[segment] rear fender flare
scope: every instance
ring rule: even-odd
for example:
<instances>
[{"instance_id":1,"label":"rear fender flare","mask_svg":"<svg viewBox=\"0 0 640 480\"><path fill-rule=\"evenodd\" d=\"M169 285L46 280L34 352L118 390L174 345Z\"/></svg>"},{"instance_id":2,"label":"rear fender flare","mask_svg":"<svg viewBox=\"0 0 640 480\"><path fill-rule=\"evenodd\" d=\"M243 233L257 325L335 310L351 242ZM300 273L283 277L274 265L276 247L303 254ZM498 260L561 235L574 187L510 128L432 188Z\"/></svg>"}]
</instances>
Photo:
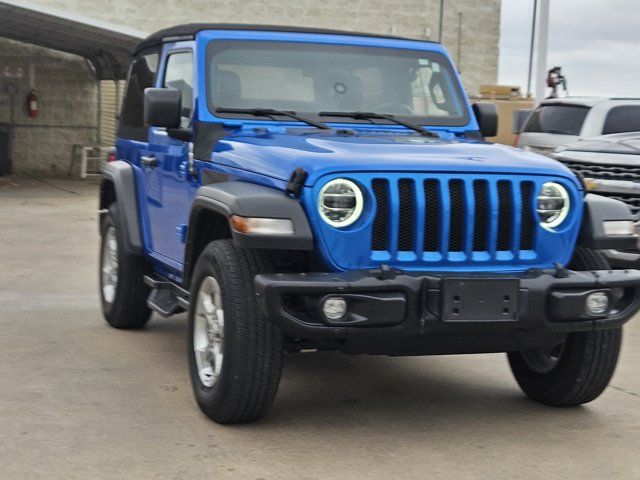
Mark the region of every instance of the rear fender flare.
<instances>
[{"instance_id":1,"label":"rear fender flare","mask_svg":"<svg viewBox=\"0 0 640 480\"><path fill-rule=\"evenodd\" d=\"M143 253L143 244L138 205L135 175L132 165L124 161L108 162L103 170L100 188L100 221L107 214L110 202L116 200L119 206L118 213L120 217L118 224L125 232L124 238L127 239L125 248L128 253L139 254ZM116 195L112 199L112 193Z\"/></svg>"}]
</instances>

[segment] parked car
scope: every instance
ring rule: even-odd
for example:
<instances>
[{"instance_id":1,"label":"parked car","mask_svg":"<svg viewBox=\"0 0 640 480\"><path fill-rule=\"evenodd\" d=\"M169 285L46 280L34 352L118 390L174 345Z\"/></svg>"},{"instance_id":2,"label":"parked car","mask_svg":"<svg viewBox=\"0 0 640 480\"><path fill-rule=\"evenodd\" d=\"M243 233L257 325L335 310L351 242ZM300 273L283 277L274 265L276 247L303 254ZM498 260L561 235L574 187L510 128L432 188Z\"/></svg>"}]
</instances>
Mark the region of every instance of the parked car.
<instances>
[{"instance_id":1,"label":"parked car","mask_svg":"<svg viewBox=\"0 0 640 480\"><path fill-rule=\"evenodd\" d=\"M552 156L563 163L574 172L582 176L589 191L624 202L630 207L634 217L636 229L640 231L640 131L617 134L605 135L572 143L564 147L558 148ZM606 250L605 254L614 266L627 268L640 266L640 245L630 250Z\"/></svg>"},{"instance_id":2,"label":"parked car","mask_svg":"<svg viewBox=\"0 0 640 480\"><path fill-rule=\"evenodd\" d=\"M612 271L599 249L635 246L631 212L623 202L584 193L579 179L558 162L542 156L481 141L496 132L497 114L493 104L469 104L447 51L437 43L328 30L240 25L185 25L162 31L147 38L134 53L117 138L118 160L106 165L100 191L100 293L104 317L114 328L142 328L154 311L163 316L188 311L188 355L193 392L202 411L218 423L251 421L267 413L276 393L286 352L338 350L348 354L416 355L505 352L522 391L541 403L559 406L583 404L598 397L610 380L619 352L622 325L639 309L640 270Z\"/></svg>"},{"instance_id":3,"label":"parked car","mask_svg":"<svg viewBox=\"0 0 640 480\"><path fill-rule=\"evenodd\" d=\"M519 136L517 146L542 154L549 155L558 147L583 139L603 135L636 131L640 131L640 99L630 98L565 97L545 100L531 114L525 124Z\"/></svg>"}]
</instances>

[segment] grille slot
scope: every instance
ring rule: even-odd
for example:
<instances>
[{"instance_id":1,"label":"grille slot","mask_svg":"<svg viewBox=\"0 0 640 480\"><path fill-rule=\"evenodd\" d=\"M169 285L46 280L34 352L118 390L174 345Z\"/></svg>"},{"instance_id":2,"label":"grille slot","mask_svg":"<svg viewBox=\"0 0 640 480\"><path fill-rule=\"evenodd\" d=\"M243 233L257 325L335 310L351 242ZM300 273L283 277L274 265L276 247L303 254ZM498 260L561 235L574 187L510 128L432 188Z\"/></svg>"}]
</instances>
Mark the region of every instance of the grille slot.
<instances>
[{"instance_id":1,"label":"grille slot","mask_svg":"<svg viewBox=\"0 0 640 480\"><path fill-rule=\"evenodd\" d=\"M389 196L389 182L385 179L375 179L372 183L372 187L377 204L377 208L376 215L374 220L372 238L372 250L383 251L389 249L389 237L388 233L389 225L389 211L390 207Z\"/></svg>"},{"instance_id":2,"label":"grille slot","mask_svg":"<svg viewBox=\"0 0 640 480\"><path fill-rule=\"evenodd\" d=\"M461 180L451 180L449 184L450 210L450 224L449 247L449 251L460 252L464 250L464 242L465 226L464 226L466 211L466 204L464 196L464 182Z\"/></svg>"},{"instance_id":3,"label":"grille slot","mask_svg":"<svg viewBox=\"0 0 640 480\"><path fill-rule=\"evenodd\" d=\"M497 185L498 189L498 227L497 250L502 251L506 251L511 249L512 217L512 205L511 182L507 181L499 181Z\"/></svg>"},{"instance_id":4,"label":"grille slot","mask_svg":"<svg viewBox=\"0 0 640 480\"><path fill-rule=\"evenodd\" d=\"M438 252L440 243L441 213L442 206L440 198L439 183L437 180L424 180L425 210L425 221L424 244L424 251L429 252Z\"/></svg>"},{"instance_id":5,"label":"grille slot","mask_svg":"<svg viewBox=\"0 0 640 480\"><path fill-rule=\"evenodd\" d=\"M523 182L521 185L521 203L522 207L521 224L520 247L521 250L532 250L534 245L535 228L536 224L533 209L534 209L533 200L534 186L532 182Z\"/></svg>"},{"instance_id":6,"label":"grille slot","mask_svg":"<svg viewBox=\"0 0 640 480\"><path fill-rule=\"evenodd\" d=\"M410 251L414 249L415 239L415 191L414 182L409 179L401 179L398 184L399 190L399 220L400 220L398 236L398 249L401 251Z\"/></svg>"},{"instance_id":7,"label":"grille slot","mask_svg":"<svg viewBox=\"0 0 640 480\"><path fill-rule=\"evenodd\" d=\"M488 250L488 242L490 214L489 193L488 182L483 180L476 180L473 185L475 208L476 208L474 220L474 232L473 251L484 251Z\"/></svg>"}]
</instances>

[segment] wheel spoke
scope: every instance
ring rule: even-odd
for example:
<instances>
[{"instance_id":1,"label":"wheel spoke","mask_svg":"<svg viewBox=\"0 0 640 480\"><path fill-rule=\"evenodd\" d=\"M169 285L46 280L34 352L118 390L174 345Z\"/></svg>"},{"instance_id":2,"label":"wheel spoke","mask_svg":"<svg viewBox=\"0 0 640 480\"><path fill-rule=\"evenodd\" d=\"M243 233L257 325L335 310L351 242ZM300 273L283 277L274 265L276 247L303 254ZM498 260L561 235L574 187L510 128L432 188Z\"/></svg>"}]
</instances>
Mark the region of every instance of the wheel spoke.
<instances>
[{"instance_id":1,"label":"wheel spoke","mask_svg":"<svg viewBox=\"0 0 640 480\"><path fill-rule=\"evenodd\" d=\"M221 373L224 359L223 350L224 328L224 312L222 306L222 295L220 287L216 279L212 277L205 277L200 286L195 302L195 310L193 314L193 336L194 354L200 380L205 387L210 387L214 386Z\"/></svg>"},{"instance_id":2,"label":"wheel spoke","mask_svg":"<svg viewBox=\"0 0 640 480\"><path fill-rule=\"evenodd\" d=\"M116 287L118 279L117 237L116 239L115 230L113 226L109 226L104 234L103 247L101 256L102 258L101 279L103 300L108 303L113 303L115 297Z\"/></svg>"}]
</instances>

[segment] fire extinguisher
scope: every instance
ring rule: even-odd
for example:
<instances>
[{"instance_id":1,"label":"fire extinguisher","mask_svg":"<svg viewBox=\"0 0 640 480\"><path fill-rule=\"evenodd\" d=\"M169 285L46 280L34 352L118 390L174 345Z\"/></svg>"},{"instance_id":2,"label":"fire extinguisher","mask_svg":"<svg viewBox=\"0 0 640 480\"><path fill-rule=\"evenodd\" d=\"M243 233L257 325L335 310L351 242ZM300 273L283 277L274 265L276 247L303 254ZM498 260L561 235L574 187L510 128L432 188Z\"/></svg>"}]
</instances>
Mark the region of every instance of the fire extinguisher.
<instances>
[{"instance_id":1,"label":"fire extinguisher","mask_svg":"<svg viewBox=\"0 0 640 480\"><path fill-rule=\"evenodd\" d=\"M34 90L31 90L27 96L27 111L29 117L33 118L37 117L39 110L38 97Z\"/></svg>"}]
</instances>

